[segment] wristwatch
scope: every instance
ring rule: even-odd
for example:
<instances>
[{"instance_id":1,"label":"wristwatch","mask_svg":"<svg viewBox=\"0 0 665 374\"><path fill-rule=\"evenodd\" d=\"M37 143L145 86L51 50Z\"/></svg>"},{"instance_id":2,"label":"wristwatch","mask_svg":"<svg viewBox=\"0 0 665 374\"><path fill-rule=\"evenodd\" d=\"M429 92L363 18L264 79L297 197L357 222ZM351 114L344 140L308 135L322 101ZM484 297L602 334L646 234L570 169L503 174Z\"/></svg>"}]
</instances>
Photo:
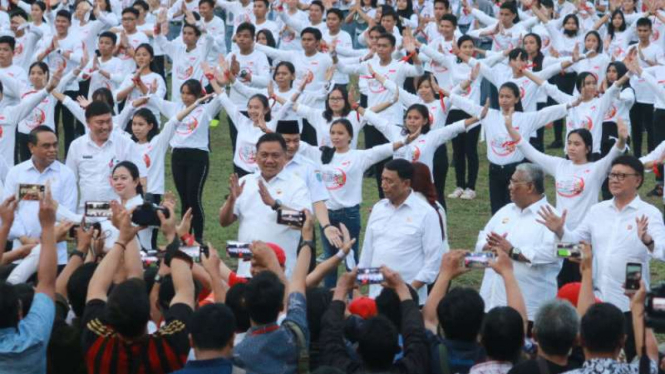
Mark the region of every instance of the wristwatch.
<instances>
[{"instance_id":1,"label":"wristwatch","mask_svg":"<svg viewBox=\"0 0 665 374\"><path fill-rule=\"evenodd\" d=\"M86 255L81 251L77 250L73 250L71 253L70 258L72 258L74 256L78 256L83 260L84 260Z\"/></svg>"},{"instance_id":2,"label":"wristwatch","mask_svg":"<svg viewBox=\"0 0 665 374\"><path fill-rule=\"evenodd\" d=\"M509 253L508 253L510 258L516 261L520 261L521 251L519 248L515 247L514 247L510 249Z\"/></svg>"},{"instance_id":3,"label":"wristwatch","mask_svg":"<svg viewBox=\"0 0 665 374\"><path fill-rule=\"evenodd\" d=\"M274 204L273 204L271 208L275 211L279 209L282 205L281 201L278 199L276 199Z\"/></svg>"},{"instance_id":4,"label":"wristwatch","mask_svg":"<svg viewBox=\"0 0 665 374\"><path fill-rule=\"evenodd\" d=\"M154 278L154 283L157 284L161 284L161 283L163 279L163 277L158 273L157 273Z\"/></svg>"},{"instance_id":5,"label":"wristwatch","mask_svg":"<svg viewBox=\"0 0 665 374\"><path fill-rule=\"evenodd\" d=\"M317 250L316 249L316 247L314 241L304 240L299 244L298 250L305 246L309 246L309 248L313 251Z\"/></svg>"}]
</instances>

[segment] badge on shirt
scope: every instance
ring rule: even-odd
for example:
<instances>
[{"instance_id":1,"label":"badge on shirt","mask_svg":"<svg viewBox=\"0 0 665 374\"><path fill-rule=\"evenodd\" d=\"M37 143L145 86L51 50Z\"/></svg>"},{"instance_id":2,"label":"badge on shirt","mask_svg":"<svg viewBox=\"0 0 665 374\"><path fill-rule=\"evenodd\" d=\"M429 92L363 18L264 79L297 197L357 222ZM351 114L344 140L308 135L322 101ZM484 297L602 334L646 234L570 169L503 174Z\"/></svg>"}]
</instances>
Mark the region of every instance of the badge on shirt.
<instances>
[{"instance_id":1,"label":"badge on shirt","mask_svg":"<svg viewBox=\"0 0 665 374\"><path fill-rule=\"evenodd\" d=\"M91 155L84 155L83 154L82 159L91 159L94 157Z\"/></svg>"},{"instance_id":2,"label":"badge on shirt","mask_svg":"<svg viewBox=\"0 0 665 374\"><path fill-rule=\"evenodd\" d=\"M629 224L627 227L628 232L629 231L632 230L633 226Z\"/></svg>"},{"instance_id":3,"label":"badge on shirt","mask_svg":"<svg viewBox=\"0 0 665 374\"><path fill-rule=\"evenodd\" d=\"M504 219L503 217L502 224L507 224L509 222L509 218L508 217L505 217Z\"/></svg>"}]
</instances>

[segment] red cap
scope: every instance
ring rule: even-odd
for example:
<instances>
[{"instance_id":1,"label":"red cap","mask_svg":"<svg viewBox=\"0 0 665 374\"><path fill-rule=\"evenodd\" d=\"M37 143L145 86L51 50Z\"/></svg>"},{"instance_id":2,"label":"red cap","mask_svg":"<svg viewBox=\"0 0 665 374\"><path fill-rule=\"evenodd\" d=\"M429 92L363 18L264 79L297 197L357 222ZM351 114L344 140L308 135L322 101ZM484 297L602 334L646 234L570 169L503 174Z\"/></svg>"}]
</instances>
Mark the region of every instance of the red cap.
<instances>
[{"instance_id":1,"label":"red cap","mask_svg":"<svg viewBox=\"0 0 665 374\"><path fill-rule=\"evenodd\" d=\"M577 307L578 300L581 287L581 282L573 282L564 285L558 290L557 297L559 299L568 300L573 306ZM595 297L596 303L601 302L602 301Z\"/></svg>"},{"instance_id":2,"label":"red cap","mask_svg":"<svg viewBox=\"0 0 665 374\"><path fill-rule=\"evenodd\" d=\"M273 243L272 243L267 242L266 245L271 248L274 252L276 256L280 266L285 266L286 258L284 250L278 245Z\"/></svg>"},{"instance_id":3,"label":"red cap","mask_svg":"<svg viewBox=\"0 0 665 374\"><path fill-rule=\"evenodd\" d=\"M364 319L368 319L377 315L378 313L377 307L375 302L376 301L368 297L363 296L353 300L349 305L349 309L350 313L360 316Z\"/></svg>"}]
</instances>

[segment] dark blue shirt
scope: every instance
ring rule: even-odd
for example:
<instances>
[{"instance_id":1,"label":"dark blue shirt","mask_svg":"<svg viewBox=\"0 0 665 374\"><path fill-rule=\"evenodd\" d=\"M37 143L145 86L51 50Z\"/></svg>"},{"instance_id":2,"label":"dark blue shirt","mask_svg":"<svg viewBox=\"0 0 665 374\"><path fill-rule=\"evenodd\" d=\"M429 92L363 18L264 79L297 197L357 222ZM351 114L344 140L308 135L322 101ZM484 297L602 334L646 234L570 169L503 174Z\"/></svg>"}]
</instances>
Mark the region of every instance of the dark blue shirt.
<instances>
[{"instance_id":1,"label":"dark blue shirt","mask_svg":"<svg viewBox=\"0 0 665 374\"><path fill-rule=\"evenodd\" d=\"M233 369L233 364L231 360L223 358L218 358L216 359L188 361L183 369L173 372L173 374L231 374Z\"/></svg>"}]
</instances>

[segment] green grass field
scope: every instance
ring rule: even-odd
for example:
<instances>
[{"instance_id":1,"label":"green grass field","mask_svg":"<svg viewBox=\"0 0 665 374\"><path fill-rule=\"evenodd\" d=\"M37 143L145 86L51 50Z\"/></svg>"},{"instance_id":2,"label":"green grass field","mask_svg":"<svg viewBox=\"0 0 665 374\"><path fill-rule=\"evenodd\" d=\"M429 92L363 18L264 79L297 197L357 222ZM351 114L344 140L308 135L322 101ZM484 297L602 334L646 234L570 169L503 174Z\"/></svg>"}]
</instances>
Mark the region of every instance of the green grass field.
<instances>
[{"instance_id":1,"label":"green grass field","mask_svg":"<svg viewBox=\"0 0 665 374\"><path fill-rule=\"evenodd\" d=\"M205 239L213 244L223 256L224 241L236 239L237 224L223 229L218 222L218 212L228 191L228 178L233 169L232 164L232 152L226 116L221 114L219 125L211 130L210 173L204 190L205 224ZM447 199L448 211L448 227L450 246L454 249L473 249L479 233L491 216L488 187L488 162L485 156L486 147L485 143L479 143L480 169L477 187L477 199L469 201L454 199ZM375 178L365 178L363 192L362 217L363 231L372 205L378 201L378 196ZM661 209L663 204L660 198L646 198L646 193L652 189L655 183L653 174L649 174L641 191L644 198ZM460 279L457 283L478 287L481 279L481 272L471 272ZM651 268L653 281L665 279L665 265L654 261ZM170 157L167 157L166 176L167 190L176 192L170 170ZM447 177L446 195L455 188L454 168L450 167ZM553 186L553 179L548 176L546 191L549 201L554 203ZM547 129L545 145L552 141L552 131ZM557 150L552 154L563 155L563 150ZM452 159L452 148L449 144L449 159ZM363 145L362 132L359 144ZM321 249L319 242L319 254Z\"/></svg>"}]
</instances>

